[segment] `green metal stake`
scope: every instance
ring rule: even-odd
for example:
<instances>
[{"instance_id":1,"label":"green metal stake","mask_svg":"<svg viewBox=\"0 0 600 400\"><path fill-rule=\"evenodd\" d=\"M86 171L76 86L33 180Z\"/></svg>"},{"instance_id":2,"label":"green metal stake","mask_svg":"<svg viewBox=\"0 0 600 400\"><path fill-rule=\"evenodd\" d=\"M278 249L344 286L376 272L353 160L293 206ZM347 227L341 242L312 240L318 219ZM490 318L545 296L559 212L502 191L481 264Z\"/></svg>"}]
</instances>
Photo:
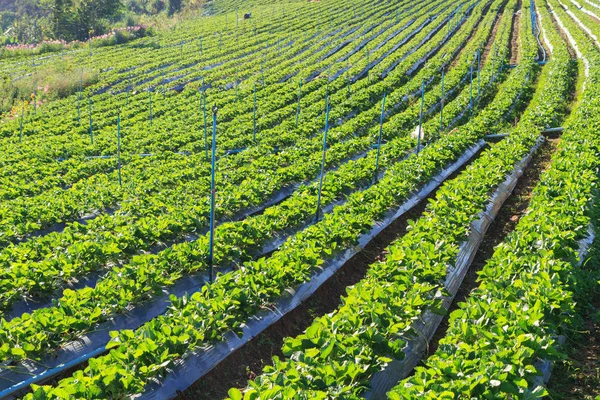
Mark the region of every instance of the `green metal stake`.
<instances>
[{"instance_id":1,"label":"green metal stake","mask_svg":"<svg viewBox=\"0 0 600 400\"><path fill-rule=\"evenodd\" d=\"M254 83L254 96L253 115L253 142L256 143L256 117L257 107L256 88L256 83Z\"/></svg>"},{"instance_id":2,"label":"green metal stake","mask_svg":"<svg viewBox=\"0 0 600 400\"><path fill-rule=\"evenodd\" d=\"M296 121L296 127L298 127L299 117L301 110L301 103L300 105L301 97L302 83L302 79L300 79L299 82L298 98L297 103Z\"/></svg>"},{"instance_id":3,"label":"green metal stake","mask_svg":"<svg viewBox=\"0 0 600 400\"><path fill-rule=\"evenodd\" d=\"M93 136L93 125L92 106L92 101L90 96L88 95L89 115L89 132L91 144L93 145L94 141Z\"/></svg>"},{"instance_id":4,"label":"green metal stake","mask_svg":"<svg viewBox=\"0 0 600 400\"><path fill-rule=\"evenodd\" d=\"M418 132L416 154L418 155L420 150L422 131L423 116L424 100L424 80L422 81L421 92L421 103L420 110L419 127Z\"/></svg>"},{"instance_id":5,"label":"green metal stake","mask_svg":"<svg viewBox=\"0 0 600 400\"><path fill-rule=\"evenodd\" d=\"M382 104L380 120L380 126L377 145L376 162L374 175L373 180L373 184L378 181L379 166L379 162L381 146L381 142L383 126L383 122L384 118L385 110L386 92L384 92L384 95L382 100Z\"/></svg>"},{"instance_id":6,"label":"green metal stake","mask_svg":"<svg viewBox=\"0 0 600 400\"><path fill-rule=\"evenodd\" d=\"M117 135L117 145L118 175L118 179L119 185L122 189L122 185L121 164L121 132L120 117L120 113L119 111L117 122L117 126L118 130Z\"/></svg>"},{"instance_id":7,"label":"green metal stake","mask_svg":"<svg viewBox=\"0 0 600 400\"><path fill-rule=\"evenodd\" d=\"M319 185L317 201L317 205L315 219L316 224L319 220L322 188L323 182L325 163L326 158L327 142L327 137L329 125L329 113L330 109L328 100L327 98L326 112L326 116L325 129L323 139L323 143L322 158L320 178Z\"/></svg>"}]
</instances>

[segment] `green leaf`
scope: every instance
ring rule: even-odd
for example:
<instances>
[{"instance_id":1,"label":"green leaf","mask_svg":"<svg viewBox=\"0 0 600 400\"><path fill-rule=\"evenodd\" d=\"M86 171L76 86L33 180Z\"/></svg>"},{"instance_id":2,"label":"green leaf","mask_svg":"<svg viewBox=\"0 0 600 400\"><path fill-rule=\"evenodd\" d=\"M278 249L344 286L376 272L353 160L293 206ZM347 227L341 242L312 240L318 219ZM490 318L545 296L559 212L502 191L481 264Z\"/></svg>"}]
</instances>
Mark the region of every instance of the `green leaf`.
<instances>
[{"instance_id":1,"label":"green leaf","mask_svg":"<svg viewBox=\"0 0 600 400\"><path fill-rule=\"evenodd\" d=\"M242 400L243 398L243 396L240 390L236 388L230 388L228 392L228 396L229 396L231 400Z\"/></svg>"}]
</instances>

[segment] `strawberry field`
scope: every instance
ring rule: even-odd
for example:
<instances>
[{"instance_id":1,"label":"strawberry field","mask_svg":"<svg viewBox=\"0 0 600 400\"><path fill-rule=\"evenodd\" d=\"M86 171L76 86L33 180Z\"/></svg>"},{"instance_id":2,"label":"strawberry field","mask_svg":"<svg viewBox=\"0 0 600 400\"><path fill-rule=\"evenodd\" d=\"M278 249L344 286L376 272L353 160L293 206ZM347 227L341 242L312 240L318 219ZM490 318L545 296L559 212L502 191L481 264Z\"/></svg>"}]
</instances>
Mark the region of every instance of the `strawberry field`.
<instances>
[{"instance_id":1,"label":"strawberry field","mask_svg":"<svg viewBox=\"0 0 600 400\"><path fill-rule=\"evenodd\" d=\"M80 76L76 88L59 99L44 101L44 82L37 82L30 97L18 101L0 125L0 398L55 399L388 399L511 399L560 398L569 391L585 399L600 395L597 375L586 390L570 386L557 391L554 372L574 355L573 340L587 341L584 327L598 311L600 291L597 258L597 184L600 158L600 4L595 0L447 0L405 1L325 0L317 1L213 0L206 3L203 15L155 29L154 34L124 43L95 48L93 42L67 50L0 59L0 73L8 81L30 80L50 69Z\"/></svg>"}]
</instances>

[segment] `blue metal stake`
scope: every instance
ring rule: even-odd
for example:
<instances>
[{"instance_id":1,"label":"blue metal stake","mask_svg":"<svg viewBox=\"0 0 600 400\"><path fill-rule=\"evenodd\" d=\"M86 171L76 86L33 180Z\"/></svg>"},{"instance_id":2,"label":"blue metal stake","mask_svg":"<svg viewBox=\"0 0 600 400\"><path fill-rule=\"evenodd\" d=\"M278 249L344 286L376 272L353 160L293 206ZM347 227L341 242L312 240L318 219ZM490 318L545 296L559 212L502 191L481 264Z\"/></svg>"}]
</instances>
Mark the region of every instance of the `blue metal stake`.
<instances>
[{"instance_id":1,"label":"blue metal stake","mask_svg":"<svg viewBox=\"0 0 600 400\"><path fill-rule=\"evenodd\" d=\"M213 122L212 143L211 166L211 186L210 209L210 219L209 228L210 232L209 237L209 257L208 261L209 267L209 282L213 283L213 262L214 240L214 227L215 205L215 172L216 150L216 137L217 115L218 108L213 105Z\"/></svg>"},{"instance_id":2,"label":"blue metal stake","mask_svg":"<svg viewBox=\"0 0 600 400\"><path fill-rule=\"evenodd\" d=\"M382 136L383 124L385 109L386 94L384 91L384 96L383 96L381 112L380 121L380 126L377 145L376 162L374 175L373 180L373 184L378 181L379 166L379 162L381 146L381 140Z\"/></svg>"},{"instance_id":3,"label":"blue metal stake","mask_svg":"<svg viewBox=\"0 0 600 400\"><path fill-rule=\"evenodd\" d=\"M152 100L152 93L149 89L149 118L150 126L152 126L153 121L153 117Z\"/></svg>"},{"instance_id":4,"label":"blue metal stake","mask_svg":"<svg viewBox=\"0 0 600 400\"><path fill-rule=\"evenodd\" d=\"M471 116L473 113L473 65L471 62L470 71L470 108Z\"/></svg>"},{"instance_id":5,"label":"blue metal stake","mask_svg":"<svg viewBox=\"0 0 600 400\"><path fill-rule=\"evenodd\" d=\"M121 132L120 117L120 113L119 111L117 122L118 133L117 136L117 146L118 174L118 178L119 186L122 187L121 163Z\"/></svg>"},{"instance_id":6,"label":"blue metal stake","mask_svg":"<svg viewBox=\"0 0 600 400\"><path fill-rule=\"evenodd\" d=\"M202 97L203 101L203 110L204 130L205 154L206 160L208 160L208 149L207 128L207 122L206 101L206 93L204 92Z\"/></svg>"},{"instance_id":7,"label":"blue metal stake","mask_svg":"<svg viewBox=\"0 0 600 400\"><path fill-rule=\"evenodd\" d=\"M131 73L129 73L128 82L126 93L126 104L128 107L129 101L129 93L131 86Z\"/></svg>"},{"instance_id":8,"label":"blue metal stake","mask_svg":"<svg viewBox=\"0 0 600 400\"><path fill-rule=\"evenodd\" d=\"M22 105L22 109L20 121L20 136L19 140L20 144L22 142L23 134L23 128L24 112L24 108L25 102L23 102Z\"/></svg>"},{"instance_id":9,"label":"blue metal stake","mask_svg":"<svg viewBox=\"0 0 600 400\"><path fill-rule=\"evenodd\" d=\"M440 134L443 130L443 111L444 107L445 99L444 87L445 73L444 69L442 69L441 90L440 111Z\"/></svg>"},{"instance_id":10,"label":"blue metal stake","mask_svg":"<svg viewBox=\"0 0 600 400\"><path fill-rule=\"evenodd\" d=\"M496 56L495 51L496 47L494 45L494 54L493 52L491 59L492 57L491 63L492 61L492 69L491 67L492 76L491 80L493 81L495 76L495 62Z\"/></svg>"},{"instance_id":11,"label":"blue metal stake","mask_svg":"<svg viewBox=\"0 0 600 400\"><path fill-rule=\"evenodd\" d=\"M478 48L477 55L477 96L478 100L480 96L480 90L481 86L480 79L480 68L481 64L480 57L481 59L480 51Z\"/></svg>"},{"instance_id":12,"label":"blue metal stake","mask_svg":"<svg viewBox=\"0 0 600 400\"><path fill-rule=\"evenodd\" d=\"M235 88L235 92L236 102L240 101L239 100L239 95L238 84L239 80L238 76L238 69L236 66L236 73Z\"/></svg>"},{"instance_id":13,"label":"blue metal stake","mask_svg":"<svg viewBox=\"0 0 600 400\"><path fill-rule=\"evenodd\" d=\"M78 124L81 125L81 109L82 91L82 81L83 69L81 72L80 81L80 85L78 97Z\"/></svg>"},{"instance_id":14,"label":"blue metal stake","mask_svg":"<svg viewBox=\"0 0 600 400\"><path fill-rule=\"evenodd\" d=\"M257 107L256 88L256 83L254 83L254 96L253 115L253 142L256 143L256 115Z\"/></svg>"},{"instance_id":15,"label":"blue metal stake","mask_svg":"<svg viewBox=\"0 0 600 400\"><path fill-rule=\"evenodd\" d=\"M422 131L423 116L424 100L424 80L422 81L421 92L421 103L420 110L419 127L418 132L416 153L418 156L418 154L420 150Z\"/></svg>"},{"instance_id":16,"label":"blue metal stake","mask_svg":"<svg viewBox=\"0 0 600 400\"><path fill-rule=\"evenodd\" d=\"M89 115L89 132L91 144L93 145L94 141L93 136L93 125L92 106L92 101L90 96L88 95Z\"/></svg>"},{"instance_id":17,"label":"blue metal stake","mask_svg":"<svg viewBox=\"0 0 600 400\"><path fill-rule=\"evenodd\" d=\"M302 79L300 79L299 82L299 87L297 104L296 121L296 127L298 127L299 117L301 109L301 103L300 105L301 95L302 83Z\"/></svg>"},{"instance_id":18,"label":"blue metal stake","mask_svg":"<svg viewBox=\"0 0 600 400\"><path fill-rule=\"evenodd\" d=\"M326 156L327 142L327 138L329 123L328 124L329 118L329 113L330 109L328 100L327 98L326 112L326 116L325 129L323 139L323 149L320 178L319 185L317 201L317 205L315 219L316 224L319 220L322 188L323 182L325 164Z\"/></svg>"}]
</instances>

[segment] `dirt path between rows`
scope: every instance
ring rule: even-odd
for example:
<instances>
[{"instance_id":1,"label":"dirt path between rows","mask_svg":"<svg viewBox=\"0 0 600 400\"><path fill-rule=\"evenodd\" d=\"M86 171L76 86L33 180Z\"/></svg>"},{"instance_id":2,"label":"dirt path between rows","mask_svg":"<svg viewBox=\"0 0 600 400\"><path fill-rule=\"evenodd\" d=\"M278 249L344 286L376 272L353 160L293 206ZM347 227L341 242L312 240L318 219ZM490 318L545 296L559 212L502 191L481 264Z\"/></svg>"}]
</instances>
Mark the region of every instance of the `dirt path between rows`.
<instances>
[{"instance_id":1,"label":"dirt path between rows","mask_svg":"<svg viewBox=\"0 0 600 400\"><path fill-rule=\"evenodd\" d=\"M520 50L519 34L520 28L520 19L522 16L522 11L521 9L523 1L519 0L516 9L517 10L513 15L513 20L511 32L511 44L510 61L509 63L513 65L519 62L521 57Z\"/></svg>"},{"instance_id":2,"label":"dirt path between rows","mask_svg":"<svg viewBox=\"0 0 600 400\"><path fill-rule=\"evenodd\" d=\"M546 140L534 156L515 187L511 195L505 202L494 220L488 229L468 271L447 314L442 321L429 345L429 354L433 354L437 349L440 339L444 337L448 328L448 315L458 308L458 304L466 299L474 288L478 287L477 272L481 270L492 256L496 246L505 240L508 234L512 232L527 209L532 196L533 189L537 184L543 171L547 169L550 164L552 155L558 144L559 139Z\"/></svg>"}]
</instances>

